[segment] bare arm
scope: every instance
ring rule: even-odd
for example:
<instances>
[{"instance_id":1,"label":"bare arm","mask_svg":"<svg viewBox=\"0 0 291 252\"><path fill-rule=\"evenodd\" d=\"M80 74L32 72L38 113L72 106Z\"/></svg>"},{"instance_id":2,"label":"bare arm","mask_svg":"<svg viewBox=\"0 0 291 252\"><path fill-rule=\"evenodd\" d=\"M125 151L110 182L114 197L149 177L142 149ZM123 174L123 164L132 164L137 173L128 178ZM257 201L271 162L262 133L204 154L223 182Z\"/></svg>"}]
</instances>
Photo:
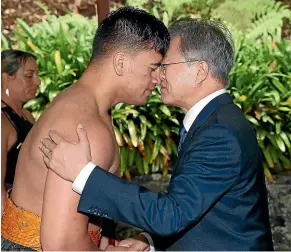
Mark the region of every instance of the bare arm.
<instances>
[{"instance_id":1,"label":"bare arm","mask_svg":"<svg viewBox=\"0 0 291 252\"><path fill-rule=\"evenodd\" d=\"M97 7L98 19L98 23L100 24L109 12L110 10L110 1L108 0L96 0Z\"/></svg>"},{"instance_id":2,"label":"bare arm","mask_svg":"<svg viewBox=\"0 0 291 252\"><path fill-rule=\"evenodd\" d=\"M79 200L79 195L72 191L71 183L63 180L50 170L48 172L45 188L41 228L41 242L43 250L98 250L88 233L88 217L77 212L77 207ZM91 126L87 125L88 131L88 136L90 140L93 160L103 163L103 167L110 167L111 162L109 153L112 153L110 142L110 132L100 126L91 124ZM71 134L71 140L76 141L76 136L72 137L75 132ZM60 130L56 129L61 133L63 133ZM70 127L74 129L76 127Z\"/></svg>"},{"instance_id":3,"label":"bare arm","mask_svg":"<svg viewBox=\"0 0 291 252\"><path fill-rule=\"evenodd\" d=\"M2 216L4 209L4 205L6 197L5 183L5 179L7 170L7 160L8 144L9 132L9 128L7 124L7 120L5 116L2 113L1 116L2 123L1 128L1 216Z\"/></svg>"},{"instance_id":4,"label":"bare arm","mask_svg":"<svg viewBox=\"0 0 291 252\"><path fill-rule=\"evenodd\" d=\"M42 216L41 229L41 241L42 249L47 251L56 250L98 250L88 234L88 217L84 215L77 213L75 205L77 204L79 197L71 190L71 186L68 182L63 180L51 171L48 171L45 188Z\"/></svg>"}]
</instances>

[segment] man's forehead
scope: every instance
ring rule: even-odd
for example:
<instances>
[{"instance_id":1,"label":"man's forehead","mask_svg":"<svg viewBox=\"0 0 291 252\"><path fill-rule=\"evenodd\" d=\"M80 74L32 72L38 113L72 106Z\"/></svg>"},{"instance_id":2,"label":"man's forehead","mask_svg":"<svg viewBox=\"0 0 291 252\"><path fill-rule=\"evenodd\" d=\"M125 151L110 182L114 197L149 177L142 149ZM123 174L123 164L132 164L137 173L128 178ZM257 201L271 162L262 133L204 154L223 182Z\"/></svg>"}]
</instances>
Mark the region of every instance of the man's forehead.
<instances>
[{"instance_id":1,"label":"man's forehead","mask_svg":"<svg viewBox=\"0 0 291 252\"><path fill-rule=\"evenodd\" d=\"M167 60L168 58L172 58L181 54L179 52L177 49L173 50L175 49L171 50L169 49L166 53L166 54L163 59L163 60Z\"/></svg>"},{"instance_id":2,"label":"man's forehead","mask_svg":"<svg viewBox=\"0 0 291 252\"><path fill-rule=\"evenodd\" d=\"M160 63L161 62L163 58L161 54L158 52L154 50L151 50L148 55L149 57L150 62L152 65L156 65Z\"/></svg>"},{"instance_id":3,"label":"man's forehead","mask_svg":"<svg viewBox=\"0 0 291 252\"><path fill-rule=\"evenodd\" d=\"M169 48L169 50L172 46L172 48L175 47L179 47L180 46L181 36L175 36L171 38Z\"/></svg>"},{"instance_id":4,"label":"man's forehead","mask_svg":"<svg viewBox=\"0 0 291 252\"><path fill-rule=\"evenodd\" d=\"M171 38L170 45L167 51L163 60L166 60L167 58L171 58L175 56L180 55L180 36L173 36L175 37Z\"/></svg>"},{"instance_id":5,"label":"man's forehead","mask_svg":"<svg viewBox=\"0 0 291 252\"><path fill-rule=\"evenodd\" d=\"M142 51L137 53L133 59L136 63L138 62L143 64L144 65L150 66L154 68L159 67L163 59L162 55L158 52L157 52L153 49L154 50L146 51Z\"/></svg>"}]
</instances>

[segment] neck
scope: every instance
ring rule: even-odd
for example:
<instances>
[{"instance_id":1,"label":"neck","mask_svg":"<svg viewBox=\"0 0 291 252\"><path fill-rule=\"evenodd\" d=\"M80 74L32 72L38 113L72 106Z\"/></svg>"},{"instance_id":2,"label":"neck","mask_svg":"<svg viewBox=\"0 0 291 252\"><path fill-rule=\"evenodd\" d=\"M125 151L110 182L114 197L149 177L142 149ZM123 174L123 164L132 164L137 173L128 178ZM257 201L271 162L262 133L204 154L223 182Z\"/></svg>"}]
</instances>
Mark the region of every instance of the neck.
<instances>
[{"instance_id":1,"label":"neck","mask_svg":"<svg viewBox=\"0 0 291 252\"><path fill-rule=\"evenodd\" d=\"M209 83L202 85L201 86L196 88L198 90L194 90L194 94L193 94L189 96L185 99L185 103L183 107L182 108L185 113L186 113L198 102L209 95L215 92L224 88L225 88L223 84L215 82L210 83L212 84Z\"/></svg>"},{"instance_id":2,"label":"neck","mask_svg":"<svg viewBox=\"0 0 291 252\"><path fill-rule=\"evenodd\" d=\"M23 107L22 109L23 103L21 101L14 99L10 96L9 97L4 93L2 91L1 97L2 101L3 101L7 104L19 115L23 114L22 113Z\"/></svg>"},{"instance_id":3,"label":"neck","mask_svg":"<svg viewBox=\"0 0 291 252\"><path fill-rule=\"evenodd\" d=\"M89 66L80 79L78 84L82 89L82 93L85 92L87 97L92 100L92 101L98 108L100 114L107 114L109 109L110 109L118 103L119 103L119 99L116 77L115 79L115 74L110 72L110 69L106 69L101 66L96 69L98 67L91 67Z\"/></svg>"}]
</instances>

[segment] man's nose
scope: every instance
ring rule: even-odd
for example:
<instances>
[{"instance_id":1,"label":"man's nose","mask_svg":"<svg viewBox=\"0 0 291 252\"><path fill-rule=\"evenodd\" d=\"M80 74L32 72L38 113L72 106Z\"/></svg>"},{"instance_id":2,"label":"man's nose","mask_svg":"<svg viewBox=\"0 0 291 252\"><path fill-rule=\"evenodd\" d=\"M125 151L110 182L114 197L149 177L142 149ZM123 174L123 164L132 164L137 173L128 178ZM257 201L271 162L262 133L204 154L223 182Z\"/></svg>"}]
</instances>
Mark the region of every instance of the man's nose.
<instances>
[{"instance_id":1,"label":"man's nose","mask_svg":"<svg viewBox=\"0 0 291 252\"><path fill-rule=\"evenodd\" d=\"M160 67L159 69L159 74L160 84L164 79L165 81L166 76L165 78L165 73L164 72Z\"/></svg>"},{"instance_id":2,"label":"man's nose","mask_svg":"<svg viewBox=\"0 0 291 252\"><path fill-rule=\"evenodd\" d=\"M159 71L159 67L158 69L152 72L152 83L155 85L159 85L161 82Z\"/></svg>"}]
</instances>

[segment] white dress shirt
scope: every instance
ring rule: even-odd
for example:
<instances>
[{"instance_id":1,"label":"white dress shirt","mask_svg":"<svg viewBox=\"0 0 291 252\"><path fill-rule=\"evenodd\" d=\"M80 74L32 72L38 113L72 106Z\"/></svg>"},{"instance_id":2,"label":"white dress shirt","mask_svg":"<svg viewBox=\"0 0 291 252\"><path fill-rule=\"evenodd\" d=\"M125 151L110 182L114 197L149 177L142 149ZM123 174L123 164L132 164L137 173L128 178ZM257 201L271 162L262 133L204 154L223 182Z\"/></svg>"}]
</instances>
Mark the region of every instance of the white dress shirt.
<instances>
[{"instance_id":1,"label":"white dress shirt","mask_svg":"<svg viewBox=\"0 0 291 252\"><path fill-rule=\"evenodd\" d=\"M212 100L218 96L224 93L226 93L226 89L221 89L217 91L216 91L199 101L195 104L193 106L186 114L183 121L183 124L187 132L188 132L196 118L206 105ZM72 188L76 193L81 194L90 175L96 166L91 160L80 172L74 181L72 185ZM149 241L151 249L150 251L155 251L154 247L153 246L153 242L149 234L145 233L141 233L146 236Z\"/></svg>"},{"instance_id":2,"label":"white dress shirt","mask_svg":"<svg viewBox=\"0 0 291 252\"><path fill-rule=\"evenodd\" d=\"M183 124L187 132L189 131L193 123L199 114L208 103L215 98L220 95L227 92L226 91L225 89L221 89L219 90L214 92L202 99L195 104L193 106L186 114L183 121Z\"/></svg>"}]
</instances>

